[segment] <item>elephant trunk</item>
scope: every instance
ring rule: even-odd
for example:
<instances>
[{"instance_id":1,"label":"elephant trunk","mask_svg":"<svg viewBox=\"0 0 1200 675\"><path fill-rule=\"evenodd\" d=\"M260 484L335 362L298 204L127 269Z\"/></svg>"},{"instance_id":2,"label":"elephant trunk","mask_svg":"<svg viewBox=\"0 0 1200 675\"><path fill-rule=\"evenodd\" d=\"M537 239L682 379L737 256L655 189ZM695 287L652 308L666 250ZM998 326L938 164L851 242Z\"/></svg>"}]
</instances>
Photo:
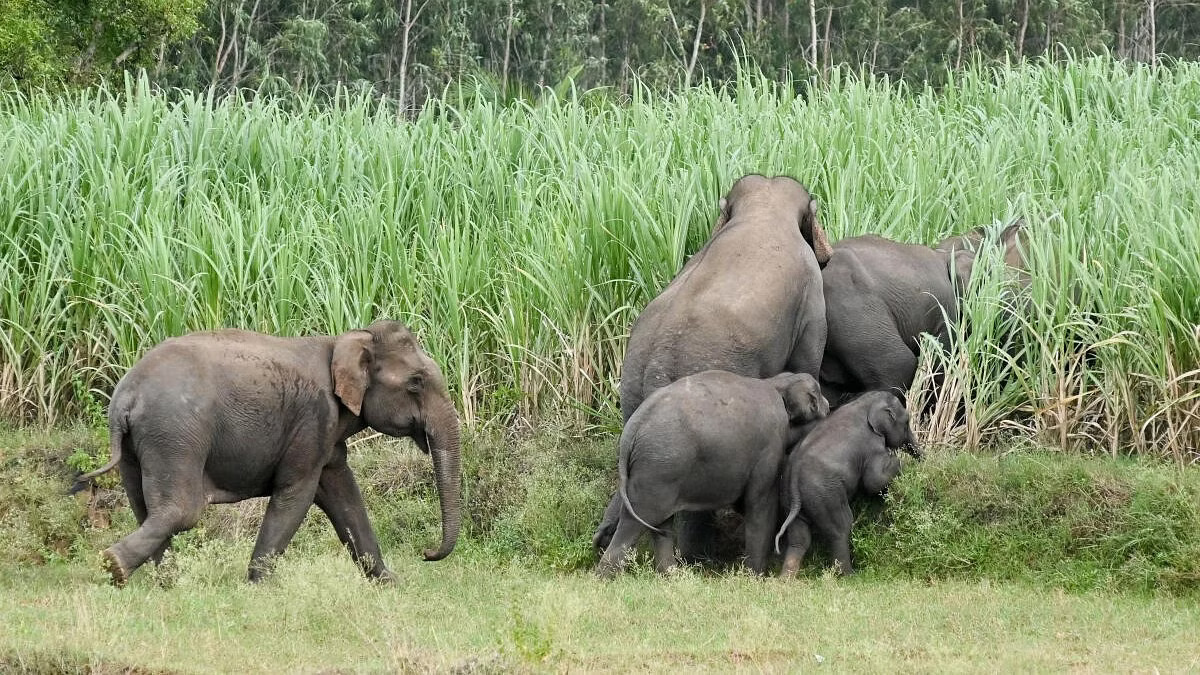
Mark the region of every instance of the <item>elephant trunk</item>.
<instances>
[{"instance_id":1,"label":"elephant trunk","mask_svg":"<svg viewBox=\"0 0 1200 675\"><path fill-rule=\"evenodd\" d=\"M441 560L453 551L459 534L461 521L461 452L459 422L457 414L448 397L432 413L426 423L429 448L433 463L439 496L442 521L442 537L440 546L437 550L429 549L424 551L424 558L429 561Z\"/></svg>"}]
</instances>

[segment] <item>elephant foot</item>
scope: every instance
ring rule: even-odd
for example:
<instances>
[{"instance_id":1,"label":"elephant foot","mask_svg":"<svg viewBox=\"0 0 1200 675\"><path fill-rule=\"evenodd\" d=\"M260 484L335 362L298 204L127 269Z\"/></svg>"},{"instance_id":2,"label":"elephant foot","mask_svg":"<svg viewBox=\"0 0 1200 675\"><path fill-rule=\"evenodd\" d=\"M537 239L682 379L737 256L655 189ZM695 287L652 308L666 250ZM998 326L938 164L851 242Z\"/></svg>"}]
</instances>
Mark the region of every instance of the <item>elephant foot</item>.
<instances>
[{"instance_id":1,"label":"elephant foot","mask_svg":"<svg viewBox=\"0 0 1200 675\"><path fill-rule=\"evenodd\" d=\"M601 526L595 533L592 539L593 549L598 553L603 553L607 548L611 542L613 535L615 531L615 527L607 526Z\"/></svg>"},{"instance_id":2,"label":"elephant foot","mask_svg":"<svg viewBox=\"0 0 1200 675\"><path fill-rule=\"evenodd\" d=\"M797 575L801 561L799 557L791 556L786 556L780 572L780 577L786 579L793 579Z\"/></svg>"},{"instance_id":3,"label":"elephant foot","mask_svg":"<svg viewBox=\"0 0 1200 675\"><path fill-rule=\"evenodd\" d=\"M118 588L123 588L129 580L129 574L125 569L112 549L107 549L102 553L103 565L105 570L110 575L111 583Z\"/></svg>"},{"instance_id":4,"label":"elephant foot","mask_svg":"<svg viewBox=\"0 0 1200 675\"><path fill-rule=\"evenodd\" d=\"M593 571L596 576L601 579L609 580L614 578L620 570L620 567L616 565L608 564L602 561L601 563L597 564Z\"/></svg>"},{"instance_id":5,"label":"elephant foot","mask_svg":"<svg viewBox=\"0 0 1200 675\"><path fill-rule=\"evenodd\" d=\"M398 581L396 575L389 570L385 568L381 571L372 573L368 576L369 580L375 583L383 585L395 585Z\"/></svg>"}]
</instances>

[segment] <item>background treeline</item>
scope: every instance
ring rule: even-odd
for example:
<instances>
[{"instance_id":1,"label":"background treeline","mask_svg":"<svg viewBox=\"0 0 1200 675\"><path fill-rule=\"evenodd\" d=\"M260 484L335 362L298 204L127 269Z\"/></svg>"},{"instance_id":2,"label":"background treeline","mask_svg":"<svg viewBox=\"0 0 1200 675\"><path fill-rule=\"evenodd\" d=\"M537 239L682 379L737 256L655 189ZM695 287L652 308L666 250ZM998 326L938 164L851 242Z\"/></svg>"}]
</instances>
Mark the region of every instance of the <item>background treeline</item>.
<instances>
[{"instance_id":1,"label":"background treeline","mask_svg":"<svg viewBox=\"0 0 1200 675\"><path fill-rule=\"evenodd\" d=\"M1079 56L1106 50L1119 58L1153 62L1162 54L1185 59L1200 55L1200 3L1179 0L727 0L0 0L0 66L23 84L87 84L144 67L155 84L205 90L333 91L338 85L387 97L408 109L440 93L448 82L475 79L487 82L493 95L516 95L540 85L553 85L571 78L581 88L608 86L627 94L637 79L656 89L674 88L707 79L720 84L736 78L738 61L754 63L772 79L805 78L843 64L911 82L945 83L950 73L974 63L1003 63L1029 58Z\"/></svg>"}]
</instances>

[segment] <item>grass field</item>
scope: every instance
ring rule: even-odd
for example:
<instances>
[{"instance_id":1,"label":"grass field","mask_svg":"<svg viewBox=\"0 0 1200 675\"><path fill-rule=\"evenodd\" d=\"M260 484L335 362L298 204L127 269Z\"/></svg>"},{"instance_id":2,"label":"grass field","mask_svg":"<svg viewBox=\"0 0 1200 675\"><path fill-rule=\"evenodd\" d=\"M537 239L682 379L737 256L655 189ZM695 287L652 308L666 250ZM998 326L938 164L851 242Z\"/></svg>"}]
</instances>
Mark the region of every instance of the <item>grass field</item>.
<instances>
[{"instance_id":1,"label":"grass field","mask_svg":"<svg viewBox=\"0 0 1200 675\"><path fill-rule=\"evenodd\" d=\"M590 535L611 490L613 436L578 438L560 430L523 438L472 432L464 442L465 531L455 554L439 564L420 561L420 551L439 536L430 462L408 442L370 440L356 445L351 457L387 561L401 581L391 589L365 582L315 508L267 583L252 588L243 580L264 500L210 508L198 528L178 537L163 567L142 567L125 590L108 586L97 553L135 526L122 494L107 478L94 495L64 495L72 473L64 458L103 446L104 430L77 429L0 432L0 540L6 544L0 575L0 669L42 673L209 672L324 672L703 671L983 672L987 671L1190 672L1200 667L1200 604L1200 472L1145 460L1091 458L1027 449L996 457L935 448L923 463L907 463L883 511L863 503L853 539L859 574L850 580L829 576L819 548L795 582L750 577L735 567L688 568L666 579L654 573L646 551L629 574L609 583L591 577Z\"/></svg>"},{"instance_id":2,"label":"grass field","mask_svg":"<svg viewBox=\"0 0 1200 675\"><path fill-rule=\"evenodd\" d=\"M822 205L821 218L834 238L869 232L922 243L981 224L1025 216L1033 233L1033 286L1028 303L1001 295L1001 274L977 272L969 308L970 332L952 355L945 404L966 403L965 425L945 420L922 429L938 440L987 445L1015 428L1043 444L1111 454L1130 451L1189 463L1200 445L1200 229L1194 225L1200 203L1199 66L1191 62L1158 68L1095 60L965 73L942 91L915 91L838 72L823 88L798 93L748 76L729 92L698 88L665 100L642 92L625 102L602 91L500 107L473 93L429 106L410 124L362 99L334 106L155 94L135 82L117 97L92 90L64 99L0 97L0 391L0 416L13 422L101 417L107 394L120 374L154 343L189 330L231 326L290 334L338 332L386 315L408 322L443 365L467 422L526 420L571 413L581 426L616 427L615 383L632 318L706 238L721 194L744 172L789 173L808 184Z\"/></svg>"},{"instance_id":3,"label":"grass field","mask_svg":"<svg viewBox=\"0 0 1200 675\"><path fill-rule=\"evenodd\" d=\"M332 553L286 556L275 577L261 587L247 587L242 580L250 541L241 546L206 550L201 559L180 564L174 585L165 589L143 577L122 591L111 588L77 565L33 570L0 567L0 668L29 668L35 672L122 672L123 667L182 672L511 672L515 671L664 672L726 671L779 672L1193 672L1200 667L1200 607L1192 600L1098 593L1072 595L1017 584L806 579L790 582L733 575L716 578L686 572L665 580L647 572L605 583L581 573L557 573L456 555L439 565L393 554L390 561L401 581L393 588L379 588L361 579L348 560Z\"/></svg>"}]
</instances>

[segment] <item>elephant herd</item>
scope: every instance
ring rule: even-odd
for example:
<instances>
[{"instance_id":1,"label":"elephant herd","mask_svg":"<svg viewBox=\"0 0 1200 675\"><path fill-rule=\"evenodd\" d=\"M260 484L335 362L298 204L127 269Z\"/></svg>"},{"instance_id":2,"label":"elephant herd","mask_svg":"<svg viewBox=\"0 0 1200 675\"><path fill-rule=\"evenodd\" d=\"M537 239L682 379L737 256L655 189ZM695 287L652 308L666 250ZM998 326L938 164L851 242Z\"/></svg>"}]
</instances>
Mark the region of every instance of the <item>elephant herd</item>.
<instances>
[{"instance_id":1,"label":"elephant herd","mask_svg":"<svg viewBox=\"0 0 1200 675\"><path fill-rule=\"evenodd\" d=\"M918 455L902 398L917 369L919 334L928 332L949 346L949 324L957 320L960 295L967 289L978 249L988 234L985 227L945 240L934 248L892 241L872 234L844 239L831 246L818 220L816 203L804 186L791 178L748 175L736 181L724 199L707 245L694 255L662 293L648 304L632 327L621 374L620 393L624 427L618 452L619 483L592 541L603 554L596 572L607 577L619 570L629 548L647 530L653 534L656 566L663 571L673 566L676 540L661 527L670 522L679 534L679 550L687 556L703 548L704 535L687 526L691 513L736 505L745 517L746 563L753 572L764 573L773 533L776 546L787 536L783 574L794 574L811 541L810 527L824 535L843 574L851 572L849 498L857 492L879 493L899 471L896 448ZM1022 269L1022 222L1016 221L997 236L1010 265ZM800 395L814 397L811 406L794 403L797 387ZM776 527L780 506L789 510L783 526Z\"/></svg>"},{"instance_id":2,"label":"elephant herd","mask_svg":"<svg viewBox=\"0 0 1200 675\"><path fill-rule=\"evenodd\" d=\"M945 341L986 229L980 228L928 248L867 235L830 243L818 220L816 203L804 186L792 178L747 175L733 183L709 239L632 326L619 384L623 425L618 462L619 484L592 541L603 552L597 572L614 574L641 533L652 532L657 566L664 571L675 563L675 542L665 527L677 526L680 550L702 543L686 533L686 514L734 505L745 515L747 566L763 574L771 548L786 540L783 574L795 574L815 529L827 539L843 572L850 573L848 496L881 491L900 469L894 450L917 452L901 396L915 377L919 333L927 332ZM442 515L442 541L424 557L438 561L454 550L462 518L459 422L440 369L401 322L379 321L341 335L285 338L238 330L196 333L168 339L150 350L118 383L109 405L110 463L77 479L75 490L117 466L139 527L102 552L106 568L118 587L146 560L159 562L174 535L195 526L207 504L271 497L251 557L249 580L258 581L291 540L313 503L326 513L340 540L368 578L391 580L347 458L346 439L368 426L387 435L410 438L433 459ZM1021 268L1019 221L999 234L1009 264Z\"/></svg>"}]
</instances>

